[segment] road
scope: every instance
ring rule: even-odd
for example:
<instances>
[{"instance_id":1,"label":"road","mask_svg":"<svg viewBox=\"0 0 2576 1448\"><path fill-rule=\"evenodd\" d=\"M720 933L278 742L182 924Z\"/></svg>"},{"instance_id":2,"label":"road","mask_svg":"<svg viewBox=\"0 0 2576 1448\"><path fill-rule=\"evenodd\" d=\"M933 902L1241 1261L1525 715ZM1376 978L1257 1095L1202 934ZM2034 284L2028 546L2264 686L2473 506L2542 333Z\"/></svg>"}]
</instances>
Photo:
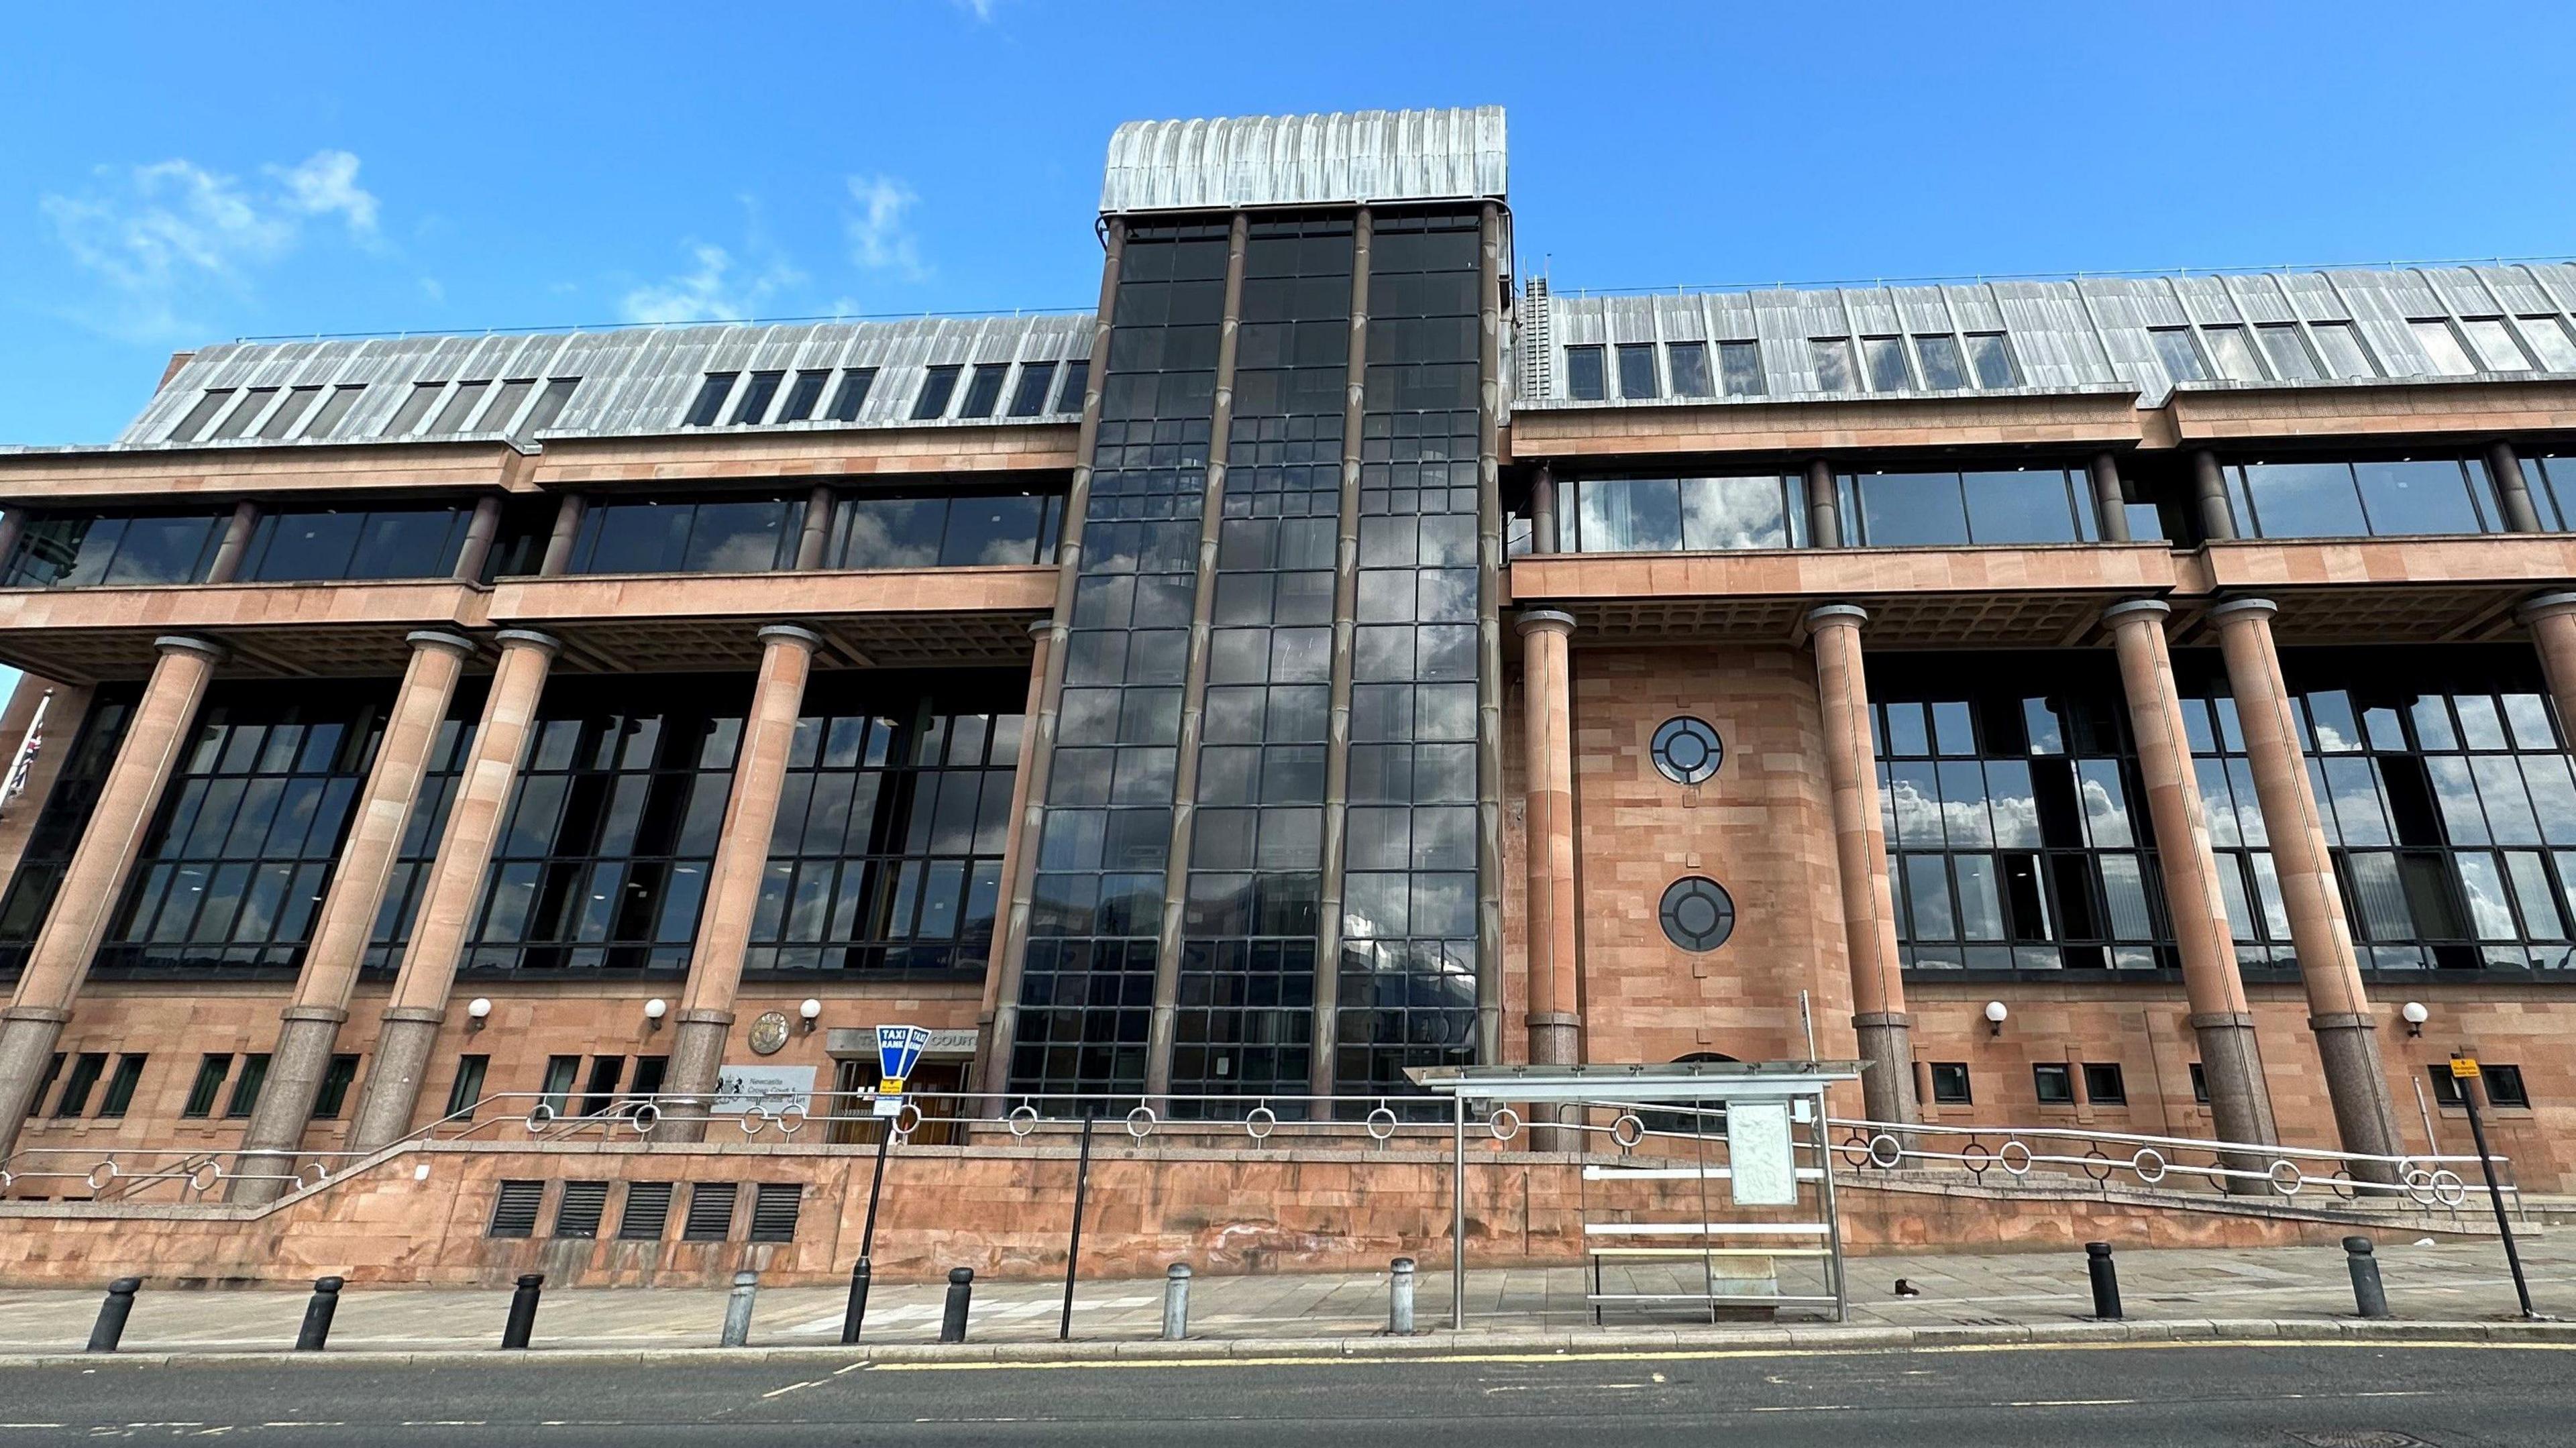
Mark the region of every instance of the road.
<instances>
[{"instance_id":1,"label":"road","mask_svg":"<svg viewBox=\"0 0 2576 1448\"><path fill-rule=\"evenodd\" d=\"M2569 1443L2576 1405L2576 1348L2244 1344L1819 1353L1682 1351L1573 1359L1510 1355L1424 1360L1060 1366L815 1366L726 1362L720 1357L610 1368L547 1363L543 1357L389 1369L328 1363L178 1369L131 1363L0 1370L0 1444L198 1439L304 1445L765 1445L1239 1445L1243 1448L1393 1441L1430 1448L1563 1448L1569 1440L1646 1448L1739 1444L1800 1448L1900 1442L1907 1448L2233 1448L2496 1448Z\"/></svg>"}]
</instances>

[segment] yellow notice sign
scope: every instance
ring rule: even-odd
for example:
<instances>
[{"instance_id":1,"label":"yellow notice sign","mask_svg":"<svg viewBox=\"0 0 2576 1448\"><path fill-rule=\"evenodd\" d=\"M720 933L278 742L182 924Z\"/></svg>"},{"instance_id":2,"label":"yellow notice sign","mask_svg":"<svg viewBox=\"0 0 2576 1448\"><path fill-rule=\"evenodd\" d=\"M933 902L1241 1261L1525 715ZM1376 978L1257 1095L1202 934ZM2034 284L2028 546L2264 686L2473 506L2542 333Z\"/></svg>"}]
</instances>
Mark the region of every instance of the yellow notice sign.
<instances>
[{"instance_id":1,"label":"yellow notice sign","mask_svg":"<svg viewBox=\"0 0 2576 1448\"><path fill-rule=\"evenodd\" d=\"M2473 1056L2455 1055L2450 1060L2450 1071L2453 1078L2459 1080L2479 1079L2481 1073L2478 1061Z\"/></svg>"}]
</instances>

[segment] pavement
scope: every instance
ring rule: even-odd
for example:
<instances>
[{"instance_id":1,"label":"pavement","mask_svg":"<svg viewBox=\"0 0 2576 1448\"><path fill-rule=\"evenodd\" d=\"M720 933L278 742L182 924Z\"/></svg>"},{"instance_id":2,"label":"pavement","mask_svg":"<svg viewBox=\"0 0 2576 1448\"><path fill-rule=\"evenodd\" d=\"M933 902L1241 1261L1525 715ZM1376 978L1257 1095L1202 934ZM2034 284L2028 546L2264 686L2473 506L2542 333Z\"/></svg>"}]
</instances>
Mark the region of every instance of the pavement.
<instances>
[{"instance_id":1,"label":"pavement","mask_svg":"<svg viewBox=\"0 0 2576 1448\"><path fill-rule=\"evenodd\" d=\"M1594 1329L1582 1268L1474 1270L1468 1275L1468 1337L1448 1336L1450 1276L1433 1268L1417 1278L1416 1338L1388 1340L1388 1274L1200 1276L1191 1285L1190 1342L1161 1344L1163 1280L1085 1280L1077 1289L1070 1348L1057 1344L1063 1284L1025 1281L976 1284L966 1349L936 1348L944 1283L877 1284L872 1293L862 1344L871 1357L1248 1355L1463 1351L1479 1344L1634 1347L1704 1344L1875 1344L2099 1338L2082 1250L1849 1258L1850 1307L1843 1327L1785 1315L1775 1324L1712 1324L1706 1308L1615 1306ZM2127 1324L2112 1335L2148 1339L2229 1334L2313 1338L2383 1331L2479 1338L2523 1333L2500 1246L2490 1241L2381 1246L2378 1254L2395 1321L2384 1329L2356 1321L2345 1255L2339 1248L2123 1251L2116 1257ZM727 1302L722 1289L562 1288L544 1293L532 1344L538 1350L634 1357L715 1347ZM123 1337L125 1353L180 1357L281 1351L292 1347L309 1295L306 1291L157 1289L146 1280ZM331 1354L482 1354L497 1346L510 1291L350 1287L342 1293L329 1343ZM100 1307L96 1290L0 1290L0 1363L80 1351ZM836 1352L846 1294L839 1288L761 1290L749 1342L756 1349ZM2525 1264L2538 1311L2576 1320L2576 1233L2540 1237L2525 1244ZM1610 1271L1611 1291L1693 1290L1694 1269L1643 1266ZM1822 1291L1811 1267L1783 1266L1783 1291ZM2530 1335L2576 1340L2576 1325ZM1897 1296L1899 1278L1921 1295Z\"/></svg>"},{"instance_id":2,"label":"pavement","mask_svg":"<svg viewBox=\"0 0 2576 1448\"><path fill-rule=\"evenodd\" d=\"M1563 1448L1569 1441L1667 1448L1723 1443L1801 1448L1899 1442L1913 1448L2557 1448L2576 1412L2576 1344L2515 1350L2434 1343L2296 1343L2216 1340L2192 1345L1965 1346L1897 1351L1710 1350L1583 1356L1496 1352L1415 1360L994 1365L794 1364L700 1351L676 1362L573 1368L560 1356L486 1353L429 1371L380 1367L336 1355L170 1369L117 1359L0 1370L0 1445L199 1439L317 1448L476 1444L661 1448L665 1445L1117 1445L1121 1448L1278 1448L1400 1441L1412 1448Z\"/></svg>"}]
</instances>

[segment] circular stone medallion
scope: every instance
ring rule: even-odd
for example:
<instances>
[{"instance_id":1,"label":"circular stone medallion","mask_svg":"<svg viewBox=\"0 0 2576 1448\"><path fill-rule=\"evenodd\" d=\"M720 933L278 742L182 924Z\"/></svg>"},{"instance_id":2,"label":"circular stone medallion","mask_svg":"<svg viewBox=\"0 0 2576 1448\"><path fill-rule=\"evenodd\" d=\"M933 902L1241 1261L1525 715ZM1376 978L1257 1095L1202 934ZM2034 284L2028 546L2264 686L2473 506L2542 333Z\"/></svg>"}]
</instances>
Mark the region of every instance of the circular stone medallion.
<instances>
[{"instance_id":1,"label":"circular stone medallion","mask_svg":"<svg viewBox=\"0 0 2576 1448\"><path fill-rule=\"evenodd\" d=\"M786 1044L789 1033L788 1017L782 1012L770 1011L758 1016L749 1028L748 1041L753 1052L764 1056L777 1053Z\"/></svg>"}]
</instances>

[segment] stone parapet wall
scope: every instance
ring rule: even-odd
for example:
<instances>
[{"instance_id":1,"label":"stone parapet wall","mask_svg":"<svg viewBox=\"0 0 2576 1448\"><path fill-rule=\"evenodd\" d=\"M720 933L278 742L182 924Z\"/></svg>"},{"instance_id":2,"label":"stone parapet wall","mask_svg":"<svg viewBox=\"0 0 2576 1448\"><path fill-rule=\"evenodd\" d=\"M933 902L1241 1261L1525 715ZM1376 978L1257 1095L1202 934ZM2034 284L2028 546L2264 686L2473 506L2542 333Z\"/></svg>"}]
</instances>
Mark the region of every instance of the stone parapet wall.
<instances>
[{"instance_id":1,"label":"stone parapet wall","mask_svg":"<svg viewBox=\"0 0 2576 1448\"><path fill-rule=\"evenodd\" d=\"M824 1286L845 1280L863 1229L874 1153L866 1148L447 1144L396 1151L342 1182L259 1209L211 1206L0 1202L0 1286L93 1286L129 1273L162 1285L292 1285L331 1273L363 1285L504 1287L519 1273L544 1272L551 1286L713 1286L748 1268L770 1285ZM1445 1154L1417 1149L1252 1151L1215 1148L1105 1146L1094 1152L1081 1260L1085 1277L1154 1277L1175 1260L1214 1274L1367 1271L1407 1254L1430 1268L1448 1263L1452 1175ZM2038 1181L2009 1190L1900 1181L1840 1190L1845 1248L1854 1253L1952 1248L2066 1250L2091 1239L2136 1247L2326 1245L2357 1229L2349 1212L2276 1205L2254 1207ZM902 1149L890 1158L875 1246L875 1273L888 1280L928 1280L957 1265L994 1279L1042 1279L1063 1274L1076 1160L1067 1144ZM1471 1154L1467 1216L1471 1266L1579 1263L1585 1220L1698 1221L1703 1185L1695 1180L1609 1186L1584 1180L1575 1157L1482 1149ZM625 1183L746 1183L726 1241L679 1242L689 1192L677 1192L662 1241L618 1241ZM794 1240L774 1245L746 1242L752 1182L797 1182L806 1188ZM596 1240L552 1237L565 1180L612 1183ZM531 1237L488 1235L501 1182L547 1183ZM2445 1224L2411 1214L2383 1229L2411 1239Z\"/></svg>"}]
</instances>

